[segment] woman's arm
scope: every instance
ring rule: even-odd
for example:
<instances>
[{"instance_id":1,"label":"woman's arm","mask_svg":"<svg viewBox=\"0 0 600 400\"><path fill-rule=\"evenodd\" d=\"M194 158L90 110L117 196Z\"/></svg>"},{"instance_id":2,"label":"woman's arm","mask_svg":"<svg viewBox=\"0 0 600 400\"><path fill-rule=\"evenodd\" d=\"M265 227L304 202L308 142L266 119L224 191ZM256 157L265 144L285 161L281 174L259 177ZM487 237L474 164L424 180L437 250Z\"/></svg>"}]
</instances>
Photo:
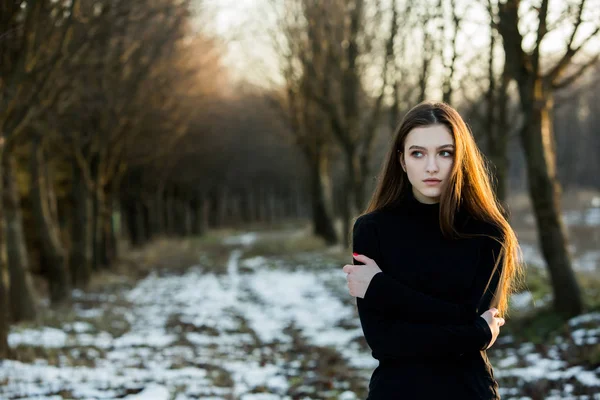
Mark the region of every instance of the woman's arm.
<instances>
[{"instance_id":1,"label":"woman's arm","mask_svg":"<svg viewBox=\"0 0 600 400\"><path fill-rule=\"evenodd\" d=\"M415 323L398 320L382 321L370 314L370 310L364 307L363 299L358 299L358 307L361 324L365 338L373 353L373 358L382 359L435 359L440 357L447 358L458 358L464 353L485 350L492 339L492 332L485 319L478 316L470 324L458 325L445 325L432 323L426 324Z\"/></svg>"},{"instance_id":2,"label":"woman's arm","mask_svg":"<svg viewBox=\"0 0 600 400\"><path fill-rule=\"evenodd\" d=\"M459 305L444 301L415 290L380 271L374 276L369 284L363 300L366 306L381 310L394 312L399 316L405 316L412 321L425 322L437 320L443 323L456 323L472 321L475 316L471 307L467 308L463 305ZM380 265L381 256L377 234L374 223L362 216L356 220L353 230L353 252L365 255ZM354 260L354 264L362 264L355 260Z\"/></svg>"},{"instance_id":3,"label":"woman's arm","mask_svg":"<svg viewBox=\"0 0 600 400\"><path fill-rule=\"evenodd\" d=\"M365 336L375 358L436 357L443 355L458 356L465 352L485 350L492 339L491 329L485 320L478 315L497 305L496 296L502 271L502 260L496 263L501 253L502 245L494 239L487 237L475 238L480 245L476 276L470 301L467 308L475 317L470 324L462 325L437 325L413 323L397 320L383 323L369 314L369 309L364 307L364 302L358 301L359 313Z\"/></svg>"}]
</instances>

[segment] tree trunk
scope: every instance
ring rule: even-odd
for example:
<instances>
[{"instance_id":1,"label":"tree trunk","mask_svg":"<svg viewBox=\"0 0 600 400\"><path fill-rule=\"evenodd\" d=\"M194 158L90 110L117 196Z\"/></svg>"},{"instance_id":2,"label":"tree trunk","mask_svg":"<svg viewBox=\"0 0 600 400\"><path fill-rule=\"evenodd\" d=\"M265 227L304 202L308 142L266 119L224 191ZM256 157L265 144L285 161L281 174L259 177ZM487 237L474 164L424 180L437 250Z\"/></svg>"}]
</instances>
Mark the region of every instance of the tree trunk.
<instances>
[{"instance_id":1,"label":"tree trunk","mask_svg":"<svg viewBox=\"0 0 600 400\"><path fill-rule=\"evenodd\" d=\"M137 238L136 245L140 245L144 244L147 240L145 233L144 208L142 202L138 200L139 201L135 201L133 209L135 230L137 234Z\"/></svg>"},{"instance_id":2,"label":"tree trunk","mask_svg":"<svg viewBox=\"0 0 600 400\"><path fill-rule=\"evenodd\" d=\"M113 204L112 193L104 193L104 207L102 207L101 218L100 222L101 226L100 241L100 255L101 265L106 268L110 267L116 256L116 250L113 246L117 240L114 239L113 214Z\"/></svg>"},{"instance_id":3,"label":"tree trunk","mask_svg":"<svg viewBox=\"0 0 600 400\"><path fill-rule=\"evenodd\" d=\"M217 216L218 212L218 188L216 187L209 192L208 199L208 209L209 207L208 218L209 226L214 228L218 226Z\"/></svg>"},{"instance_id":4,"label":"tree trunk","mask_svg":"<svg viewBox=\"0 0 600 400\"><path fill-rule=\"evenodd\" d=\"M175 232L175 195L174 190L166 190L165 193L166 195L164 204L165 208L165 226L167 235L173 235Z\"/></svg>"},{"instance_id":5,"label":"tree trunk","mask_svg":"<svg viewBox=\"0 0 600 400\"><path fill-rule=\"evenodd\" d=\"M8 345L9 319L10 318L9 311L8 280L8 275L6 263L6 244L4 238L4 208L2 202L0 202L0 231L0 360L9 357L10 353L10 349ZM0 143L0 175L2 174L4 153L5 153L3 143ZM0 178L0 192L3 192L3 180Z\"/></svg>"},{"instance_id":6,"label":"tree trunk","mask_svg":"<svg viewBox=\"0 0 600 400\"><path fill-rule=\"evenodd\" d=\"M127 199L122 202L123 215L129 236L131 247L137 247L141 245L141 233L138 226L137 221L137 201L131 199Z\"/></svg>"},{"instance_id":7,"label":"tree trunk","mask_svg":"<svg viewBox=\"0 0 600 400\"><path fill-rule=\"evenodd\" d=\"M160 185L154 196L154 200L153 204L151 222L151 230L154 234L159 235L164 235L165 231L165 224L164 195L164 189Z\"/></svg>"},{"instance_id":8,"label":"tree trunk","mask_svg":"<svg viewBox=\"0 0 600 400\"><path fill-rule=\"evenodd\" d=\"M36 314L35 294L30 272L23 228L23 224L18 186L16 179L14 158L6 154L4 168L4 186L3 190L4 222L9 280L9 297L11 321L16 322L34 319Z\"/></svg>"},{"instance_id":9,"label":"tree trunk","mask_svg":"<svg viewBox=\"0 0 600 400\"><path fill-rule=\"evenodd\" d=\"M91 168L90 166L91 175L94 180L94 185L92 195L92 208L91 223L92 221L90 244L92 251L92 270L96 271L100 269L100 246L99 244L101 236L101 218L100 218L103 199L103 191L98 186L100 185L99 166L99 156L95 153L91 158Z\"/></svg>"},{"instance_id":10,"label":"tree trunk","mask_svg":"<svg viewBox=\"0 0 600 400\"><path fill-rule=\"evenodd\" d=\"M218 201L217 202L217 226L221 227L225 225L226 221L226 216L228 200L229 197L227 188L221 185L217 190L217 197Z\"/></svg>"},{"instance_id":11,"label":"tree trunk","mask_svg":"<svg viewBox=\"0 0 600 400\"><path fill-rule=\"evenodd\" d=\"M261 222L266 222L268 217L267 199L266 190L264 184L258 187L257 206L258 204L258 220Z\"/></svg>"},{"instance_id":12,"label":"tree trunk","mask_svg":"<svg viewBox=\"0 0 600 400\"><path fill-rule=\"evenodd\" d=\"M208 199L207 193L201 193L199 198L198 213L198 230L197 235L204 235L208 231L209 223L209 215L210 205Z\"/></svg>"},{"instance_id":13,"label":"tree trunk","mask_svg":"<svg viewBox=\"0 0 600 400\"><path fill-rule=\"evenodd\" d=\"M495 177L494 188L496 194L499 200L506 208L509 161L507 151L510 131L507 122L508 92L508 86L510 82L510 77L508 73L507 60L505 56L500 88L496 88L496 76L494 71L496 43L496 32L492 25L490 32L490 42L488 66L488 72L489 86L486 94L487 102L487 124L486 129L487 133L489 158L493 164ZM493 18L493 12L490 6L489 12L492 20Z\"/></svg>"},{"instance_id":14,"label":"tree trunk","mask_svg":"<svg viewBox=\"0 0 600 400\"><path fill-rule=\"evenodd\" d=\"M107 267L105 256L104 241L105 243L105 215L106 211L105 196L104 189L96 184L94 199L93 232L92 244L93 248L93 260L92 264L94 270L99 270L103 267Z\"/></svg>"},{"instance_id":15,"label":"tree trunk","mask_svg":"<svg viewBox=\"0 0 600 400\"><path fill-rule=\"evenodd\" d=\"M143 237L146 242L150 241L152 237L153 234L151 224L151 218L150 209L146 202L142 201L143 225Z\"/></svg>"},{"instance_id":16,"label":"tree trunk","mask_svg":"<svg viewBox=\"0 0 600 400\"><path fill-rule=\"evenodd\" d=\"M537 223L538 233L543 255L548 265L554 294L554 309L559 313L565 316L572 316L580 314L583 308L580 290L573 271L568 250L568 241L566 231L560 212L560 196L561 190L556 173L556 165L555 142L552 124L552 110L553 106L552 93L544 89L542 81L538 80L530 92L532 97L522 96L522 105L528 119L521 133L522 144L525 152L528 176L529 190Z\"/></svg>"},{"instance_id":17,"label":"tree trunk","mask_svg":"<svg viewBox=\"0 0 600 400\"><path fill-rule=\"evenodd\" d=\"M553 86L555 78L552 71L545 75L541 74L539 46L535 46L533 53L526 53L522 47L523 38L519 30L519 1L515 0L498 4L499 19L498 28L502 36L506 58L505 67L518 84L522 112L525 119L521 135L521 140L525 155L530 196L533 204L542 253L548 266L554 294L554 310L566 317L574 316L580 313L583 308L580 290L573 271L568 250L567 236L560 212L560 185L557 179L555 141L552 123L553 101ZM539 12L538 38L542 38L547 31L547 2L543 2ZM568 61L573 54L566 54L559 62Z\"/></svg>"},{"instance_id":18,"label":"tree trunk","mask_svg":"<svg viewBox=\"0 0 600 400\"><path fill-rule=\"evenodd\" d=\"M70 270L72 278L72 284L77 287L85 288L89 283L92 272L92 263L91 230L92 225L91 216L91 204L89 192L82 172L77 162L73 161L72 167L73 175L72 192L73 214L71 233L71 239Z\"/></svg>"},{"instance_id":19,"label":"tree trunk","mask_svg":"<svg viewBox=\"0 0 600 400\"><path fill-rule=\"evenodd\" d=\"M496 141L497 145L493 160L496 164L496 174L497 180L495 189L498 199L505 205L508 198L509 161L508 152L508 145L511 132L508 121L508 111L509 101L508 88L510 81L510 77L505 69L502 75L502 82L498 96L498 113L496 127Z\"/></svg>"},{"instance_id":20,"label":"tree trunk","mask_svg":"<svg viewBox=\"0 0 600 400\"><path fill-rule=\"evenodd\" d=\"M10 349L8 343L9 321L10 318L9 313L9 309L7 276L5 259L0 260L0 360L10 357ZM1 240L3 246L3 237Z\"/></svg>"},{"instance_id":21,"label":"tree trunk","mask_svg":"<svg viewBox=\"0 0 600 400\"><path fill-rule=\"evenodd\" d=\"M276 218L276 204L275 191L273 185L270 185L266 191L267 203L267 211L268 209L267 220L270 225L271 224L275 222Z\"/></svg>"},{"instance_id":22,"label":"tree trunk","mask_svg":"<svg viewBox=\"0 0 600 400\"><path fill-rule=\"evenodd\" d=\"M331 208L331 185L328 166L328 158L321 152L313 162L311 166L311 191L312 217L314 234L323 238L328 245L336 244L338 240L334 225Z\"/></svg>"},{"instance_id":23,"label":"tree trunk","mask_svg":"<svg viewBox=\"0 0 600 400\"><path fill-rule=\"evenodd\" d=\"M48 193L53 190L52 182L45 182L43 170L47 168L41 139L38 135L32 141L31 172L31 198L34 217L41 246L41 265L49 283L50 299L53 305L69 299L71 286L68 275L67 262L64 250L61 243L56 221L52 221Z\"/></svg>"},{"instance_id":24,"label":"tree trunk","mask_svg":"<svg viewBox=\"0 0 600 400\"><path fill-rule=\"evenodd\" d=\"M122 224L122 218L120 208L120 204L115 199L113 194L112 213L110 219L110 227L108 239L109 239L109 248L111 251L111 259L113 263L118 257L118 238L120 235L120 231Z\"/></svg>"}]
</instances>

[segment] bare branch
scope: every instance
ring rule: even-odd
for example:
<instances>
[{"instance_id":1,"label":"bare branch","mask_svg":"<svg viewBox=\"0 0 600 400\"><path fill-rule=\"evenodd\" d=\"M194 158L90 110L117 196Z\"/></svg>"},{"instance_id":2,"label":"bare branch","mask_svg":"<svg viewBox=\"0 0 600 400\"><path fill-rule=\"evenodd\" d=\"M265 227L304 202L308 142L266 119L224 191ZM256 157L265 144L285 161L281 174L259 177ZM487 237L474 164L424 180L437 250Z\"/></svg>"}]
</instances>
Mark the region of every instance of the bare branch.
<instances>
[{"instance_id":1,"label":"bare branch","mask_svg":"<svg viewBox=\"0 0 600 400\"><path fill-rule=\"evenodd\" d=\"M574 39L578 30L582 23L582 14L585 3L585 0L581 0L576 21L574 22L573 31L569 39L566 52L553 68L547 73L546 78L552 82L557 81L564 72L573 58L586 44L600 32L600 25L598 25L594 31L584 39L582 41L575 49L573 46Z\"/></svg>"},{"instance_id":2,"label":"bare branch","mask_svg":"<svg viewBox=\"0 0 600 400\"><path fill-rule=\"evenodd\" d=\"M551 86L555 89L561 89L571 84L580 77L591 67L597 64L600 59L600 53L597 53L594 57L590 58L587 62L579 66L577 70L567 77L563 78L560 82L553 82Z\"/></svg>"},{"instance_id":3,"label":"bare branch","mask_svg":"<svg viewBox=\"0 0 600 400\"><path fill-rule=\"evenodd\" d=\"M540 58L540 46L545 36L548 32L547 22L548 4L549 0L543 0L538 12L539 18L539 23L538 27L536 40L536 44L531 57L532 67L534 73L536 76L539 72Z\"/></svg>"}]
</instances>

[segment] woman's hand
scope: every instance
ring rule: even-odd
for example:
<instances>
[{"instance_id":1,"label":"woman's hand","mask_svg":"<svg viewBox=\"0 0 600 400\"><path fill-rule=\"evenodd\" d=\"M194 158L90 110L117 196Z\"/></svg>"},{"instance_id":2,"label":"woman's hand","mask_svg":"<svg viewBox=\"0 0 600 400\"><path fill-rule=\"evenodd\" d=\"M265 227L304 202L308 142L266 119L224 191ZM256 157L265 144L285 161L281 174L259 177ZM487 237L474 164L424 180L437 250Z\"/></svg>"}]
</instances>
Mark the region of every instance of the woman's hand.
<instances>
[{"instance_id":1,"label":"woman's hand","mask_svg":"<svg viewBox=\"0 0 600 400\"><path fill-rule=\"evenodd\" d=\"M492 334L492 339L489 344L486 350L492 346L496 340L499 334L500 326L504 326L505 322L504 318L496 317L499 311L495 308L491 308L482 314L481 317L485 319L489 326L491 330Z\"/></svg>"},{"instance_id":2,"label":"woman's hand","mask_svg":"<svg viewBox=\"0 0 600 400\"><path fill-rule=\"evenodd\" d=\"M375 262L375 261L363 255L353 254L354 259L365 264L366 265L344 265L343 270L347 275L347 284L351 295L355 297L364 298L368 287L373 277L378 273L382 271Z\"/></svg>"}]
</instances>

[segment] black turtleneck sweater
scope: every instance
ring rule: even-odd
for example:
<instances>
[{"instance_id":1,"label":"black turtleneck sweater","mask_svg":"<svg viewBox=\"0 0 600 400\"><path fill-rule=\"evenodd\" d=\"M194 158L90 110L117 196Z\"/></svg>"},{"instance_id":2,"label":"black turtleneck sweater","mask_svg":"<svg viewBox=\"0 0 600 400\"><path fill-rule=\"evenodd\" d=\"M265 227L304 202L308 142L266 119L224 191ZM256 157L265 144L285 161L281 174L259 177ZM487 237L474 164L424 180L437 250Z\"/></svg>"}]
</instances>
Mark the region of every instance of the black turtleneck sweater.
<instances>
[{"instance_id":1,"label":"black turtleneck sweater","mask_svg":"<svg viewBox=\"0 0 600 400\"><path fill-rule=\"evenodd\" d=\"M382 270L370 282L364 299L358 298L357 305L362 329L373 356L381 362L374 372L369 385L369 400L412 399L499 399L491 365L484 350L490 342L492 335L488 325L479 315L497 304L493 298L498 286L500 270L493 268L502 246L489 236L499 237L499 230L487 223L475 220L465 212L458 212L455 217L455 226L460 233L481 235L476 237L449 239L443 236L439 222L439 204L421 204L409 191L396 204L384 210L379 210L359 217L355 223L353 233L353 251L371 257Z\"/></svg>"}]
</instances>

